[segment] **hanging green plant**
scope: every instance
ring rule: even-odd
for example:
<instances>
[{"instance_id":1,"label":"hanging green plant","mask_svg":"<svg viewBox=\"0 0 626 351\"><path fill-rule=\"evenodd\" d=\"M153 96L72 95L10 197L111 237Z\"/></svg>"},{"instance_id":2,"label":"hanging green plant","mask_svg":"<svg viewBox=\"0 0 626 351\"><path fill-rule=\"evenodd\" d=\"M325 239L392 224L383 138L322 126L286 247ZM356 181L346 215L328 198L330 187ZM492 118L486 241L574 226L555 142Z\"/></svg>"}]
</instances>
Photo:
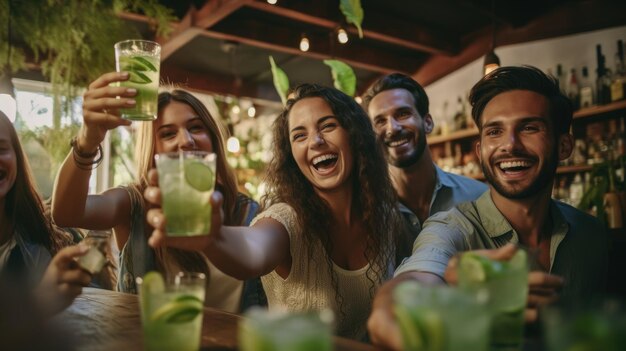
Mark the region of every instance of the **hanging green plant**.
<instances>
[{"instance_id":1,"label":"hanging green plant","mask_svg":"<svg viewBox=\"0 0 626 351\"><path fill-rule=\"evenodd\" d=\"M324 64L325 64L331 68L331 72L334 84L334 87L350 96L354 96L356 89L356 77L354 72L352 68L347 64L341 61L337 60L324 60Z\"/></svg>"},{"instance_id":2,"label":"hanging green plant","mask_svg":"<svg viewBox=\"0 0 626 351\"><path fill-rule=\"evenodd\" d=\"M362 23L364 16L364 12L360 0L340 0L340 10L344 15L348 23L352 23L357 27L359 38L363 38Z\"/></svg>"},{"instance_id":3,"label":"hanging green plant","mask_svg":"<svg viewBox=\"0 0 626 351\"><path fill-rule=\"evenodd\" d=\"M74 97L78 89L85 87L102 73L114 70L114 61L113 46L115 42L125 39L142 37L136 28L120 18L118 14L122 11L143 13L150 18L158 36L166 36L171 30L171 22L176 19L172 14L172 10L162 5L156 0L114 0L110 1L96 0L92 1L74 0L38 0L24 1L10 0L3 1L0 8L1 24L6 23L10 14L12 38L17 38L17 42L12 44L12 52L10 60L6 56L8 45L4 45L4 38L9 39L7 26L0 25L0 31L3 43L0 58L0 67L8 67L12 72L24 68L26 61L25 51L31 52L35 63L39 64L45 77L49 79L52 84L56 102L61 101L60 96ZM61 113L59 109L55 108L55 125L58 125ZM68 111L72 99L66 99L63 108Z\"/></svg>"},{"instance_id":4,"label":"hanging green plant","mask_svg":"<svg viewBox=\"0 0 626 351\"><path fill-rule=\"evenodd\" d=\"M271 70L273 77L273 83L276 90L280 97L283 104L286 104L287 98L287 93L289 89L289 81L288 77L284 71L276 65L274 60L272 56L269 56L269 60L271 65Z\"/></svg>"}]
</instances>

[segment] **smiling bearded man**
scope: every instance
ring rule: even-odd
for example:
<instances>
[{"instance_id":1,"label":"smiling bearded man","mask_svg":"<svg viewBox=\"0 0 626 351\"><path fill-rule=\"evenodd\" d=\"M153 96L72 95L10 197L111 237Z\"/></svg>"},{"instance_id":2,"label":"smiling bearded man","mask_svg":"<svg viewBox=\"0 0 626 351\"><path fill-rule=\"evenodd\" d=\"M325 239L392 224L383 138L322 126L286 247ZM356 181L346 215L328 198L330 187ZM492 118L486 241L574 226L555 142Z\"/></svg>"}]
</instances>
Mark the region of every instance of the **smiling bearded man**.
<instances>
[{"instance_id":1,"label":"smiling bearded man","mask_svg":"<svg viewBox=\"0 0 626 351\"><path fill-rule=\"evenodd\" d=\"M536 321L539 307L560 299L565 302L581 303L605 292L608 263L608 236L598 219L563 203L551 199L551 191L558 161L568 158L571 153L573 139L569 131L573 115L572 103L560 91L555 80L535 67L501 67L480 80L471 90L472 115L480 132L480 140L475 149L491 188L476 200L461 204L450 210L433 215L425 223L422 231L415 242L412 255L396 270L394 278L379 288L367 326L373 343L396 349L401 345L400 334L392 310L394 289L399 283L409 280L441 284L454 277L456 266L448 263L457 253L470 250L488 249L482 253L494 257L511 257L516 248L508 243L523 245L538 253L537 263L540 269L531 271L528 277L529 291L525 315L527 322Z\"/></svg>"}]
</instances>

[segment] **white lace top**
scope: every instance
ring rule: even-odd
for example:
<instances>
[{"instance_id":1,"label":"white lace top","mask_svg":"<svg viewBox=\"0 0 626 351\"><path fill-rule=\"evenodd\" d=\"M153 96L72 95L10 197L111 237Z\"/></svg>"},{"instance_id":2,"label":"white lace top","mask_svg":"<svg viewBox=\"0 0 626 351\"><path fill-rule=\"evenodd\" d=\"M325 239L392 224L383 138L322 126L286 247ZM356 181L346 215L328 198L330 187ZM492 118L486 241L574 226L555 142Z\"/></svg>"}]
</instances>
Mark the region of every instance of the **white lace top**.
<instances>
[{"instance_id":1,"label":"white lace top","mask_svg":"<svg viewBox=\"0 0 626 351\"><path fill-rule=\"evenodd\" d=\"M267 297L269 309L286 309L290 311L316 311L328 308L332 309L335 314L336 326L335 330L337 335L359 340L365 339L366 331L366 322L371 310L371 304L375 288L366 275L369 265L354 271L349 271L341 268L333 263L333 269L337 277L339 291L343 299L343 319L338 306L324 250L320 242L316 244L314 258L309 261L303 236L297 229L296 213L290 206L284 203L279 203L272 206L260 214L252 221L251 226L263 218L271 218L281 223L289 233L290 239L290 250L292 258L292 268L286 280L274 271L261 278ZM393 262L390 262L385 279L391 278L393 271Z\"/></svg>"}]
</instances>

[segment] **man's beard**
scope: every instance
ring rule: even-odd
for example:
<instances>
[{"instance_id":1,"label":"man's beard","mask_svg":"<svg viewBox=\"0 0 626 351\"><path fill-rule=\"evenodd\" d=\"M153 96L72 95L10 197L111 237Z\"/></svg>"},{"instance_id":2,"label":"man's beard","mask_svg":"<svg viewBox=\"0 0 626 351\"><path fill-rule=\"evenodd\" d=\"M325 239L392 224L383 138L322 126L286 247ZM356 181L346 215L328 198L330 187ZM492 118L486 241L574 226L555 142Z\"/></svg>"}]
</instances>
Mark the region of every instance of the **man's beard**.
<instances>
[{"instance_id":1,"label":"man's beard","mask_svg":"<svg viewBox=\"0 0 626 351\"><path fill-rule=\"evenodd\" d=\"M489 184L491 184L498 193L504 197L510 199L524 199L537 194L547 186L553 182L557 167L558 167L558 149L555 147L550 157L545 160L546 161L535 180L525 188L508 190L505 185L501 184L495 174L491 172L491 168L487 167L484 162L481 162L481 167L486 178ZM528 155L514 154L511 157L529 157ZM495 165L492 167L499 167Z\"/></svg>"},{"instance_id":2,"label":"man's beard","mask_svg":"<svg viewBox=\"0 0 626 351\"><path fill-rule=\"evenodd\" d=\"M417 144L413 150L410 154L402 157L392 157L389 151L389 147L386 145L388 140L389 139L398 139L403 137L406 137L405 133L400 133L399 135L392 138L388 138L382 137L382 143L384 152L389 164L395 167L402 168L408 168L416 164L421 158L426 147L426 142L425 131L422 129L418 129L418 139ZM411 138L414 135L411 133Z\"/></svg>"}]
</instances>

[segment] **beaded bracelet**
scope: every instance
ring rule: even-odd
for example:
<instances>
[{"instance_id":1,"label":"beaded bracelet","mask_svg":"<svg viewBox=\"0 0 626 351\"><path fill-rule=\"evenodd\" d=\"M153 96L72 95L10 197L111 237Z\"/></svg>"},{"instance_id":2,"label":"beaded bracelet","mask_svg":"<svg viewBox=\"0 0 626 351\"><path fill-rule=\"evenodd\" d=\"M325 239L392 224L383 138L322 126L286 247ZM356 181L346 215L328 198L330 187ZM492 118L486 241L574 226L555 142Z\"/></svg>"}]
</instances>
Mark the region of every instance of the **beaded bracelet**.
<instances>
[{"instance_id":1,"label":"beaded bracelet","mask_svg":"<svg viewBox=\"0 0 626 351\"><path fill-rule=\"evenodd\" d=\"M96 151L91 154L87 154L82 151L78 145L76 136L70 140L70 145L72 149L73 160L78 168L84 170L92 170L98 167L101 162L103 158L103 150L101 144L99 144Z\"/></svg>"}]
</instances>

